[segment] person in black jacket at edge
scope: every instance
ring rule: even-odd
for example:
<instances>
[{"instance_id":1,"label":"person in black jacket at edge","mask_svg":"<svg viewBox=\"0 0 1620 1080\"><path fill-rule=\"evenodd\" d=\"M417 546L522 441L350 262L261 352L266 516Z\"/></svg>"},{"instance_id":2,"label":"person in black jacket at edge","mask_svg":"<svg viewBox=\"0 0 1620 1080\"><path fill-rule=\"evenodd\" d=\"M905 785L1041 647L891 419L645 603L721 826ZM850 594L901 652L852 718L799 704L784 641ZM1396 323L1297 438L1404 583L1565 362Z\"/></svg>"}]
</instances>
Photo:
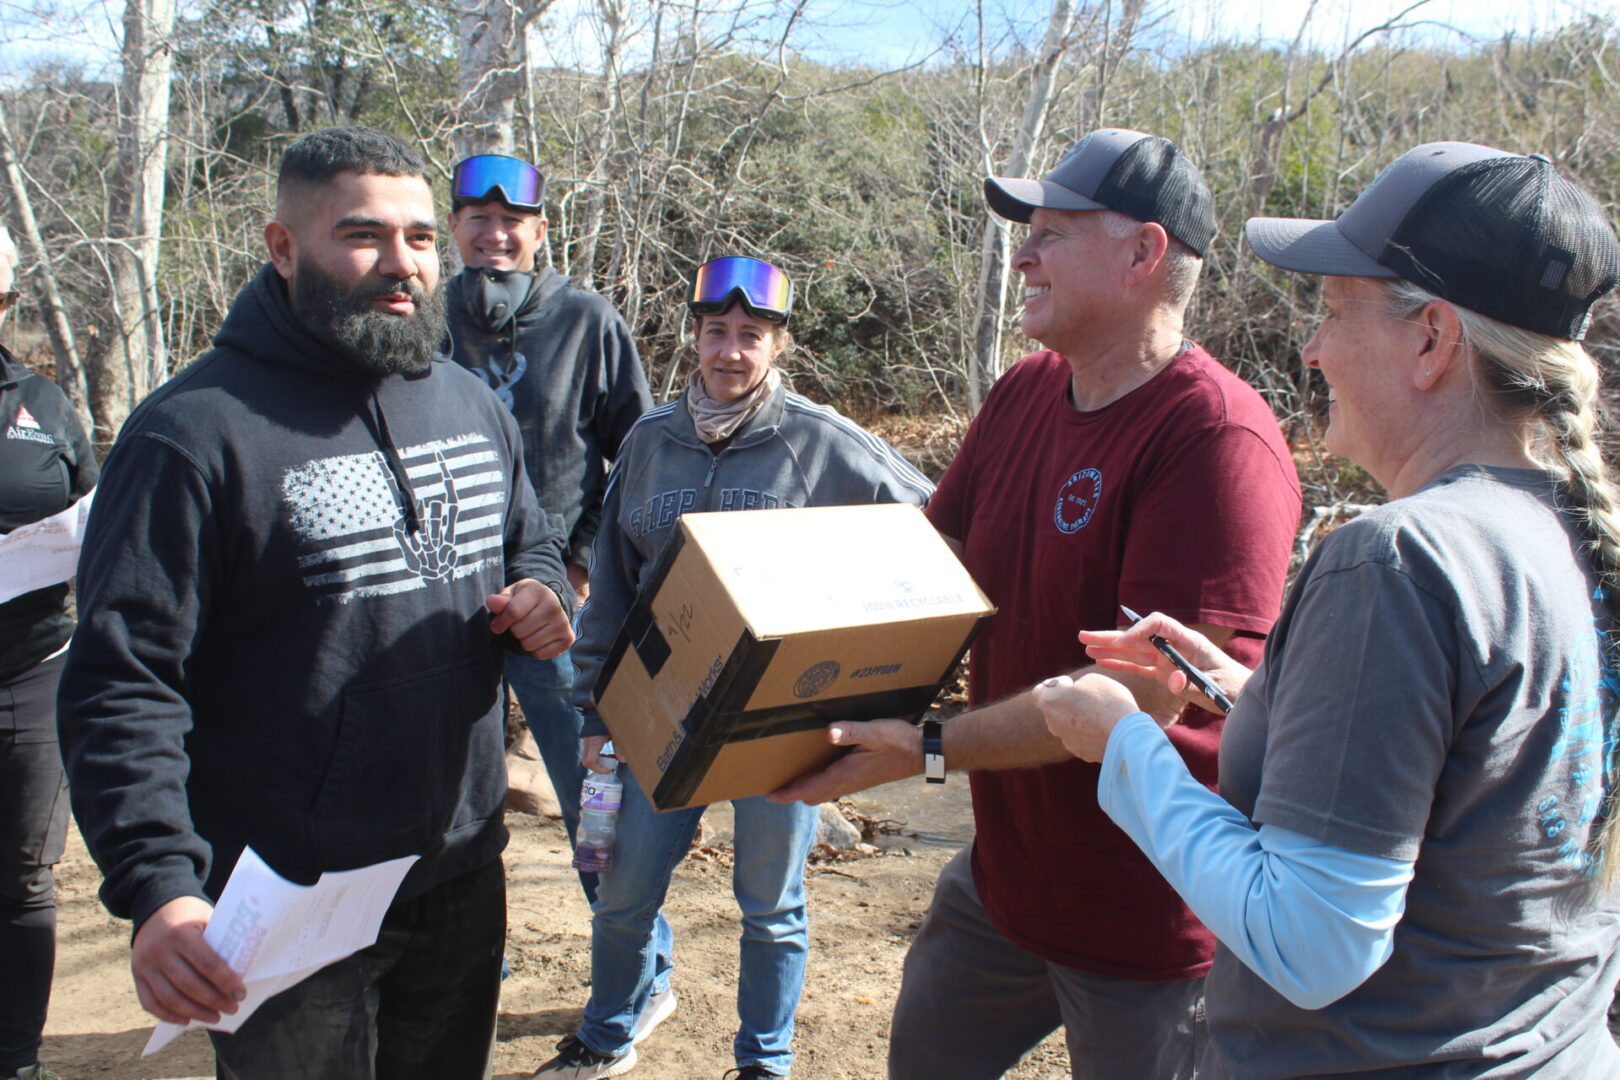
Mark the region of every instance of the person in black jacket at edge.
<instances>
[{"instance_id":1,"label":"person in black jacket at edge","mask_svg":"<svg viewBox=\"0 0 1620 1080\"><path fill-rule=\"evenodd\" d=\"M110 456L80 557L80 630L62 679L59 723L75 816L105 879L100 894L111 913L135 922L131 964L142 1006L162 1020L215 1022L240 999L243 985L201 938L211 907L245 845L293 881L417 854L376 943L270 999L233 1034L211 1032L220 1078L487 1077L505 931L502 659L511 648L545 659L571 645L572 596L562 562L563 538L547 523L525 474L518 431L507 411L476 377L436 354L446 335L432 200L422 157L392 135L352 126L310 133L289 147L280 166L275 217L264 230L270 261L236 298L211 351L160 388L132 414Z\"/></svg>"},{"instance_id":2,"label":"person in black jacket at edge","mask_svg":"<svg viewBox=\"0 0 1620 1080\"><path fill-rule=\"evenodd\" d=\"M67 606L68 586L65 580L13 595L17 572L0 554L0 954L5 972L0 978L0 1079L41 1080L50 1075L37 1062L53 977L56 920L53 866L63 855L69 806L56 736L55 694L73 625ZM0 535L65 511L95 487L99 467L77 414L58 387L0 347ZM0 324L16 301L16 248L8 232L0 226Z\"/></svg>"}]
</instances>

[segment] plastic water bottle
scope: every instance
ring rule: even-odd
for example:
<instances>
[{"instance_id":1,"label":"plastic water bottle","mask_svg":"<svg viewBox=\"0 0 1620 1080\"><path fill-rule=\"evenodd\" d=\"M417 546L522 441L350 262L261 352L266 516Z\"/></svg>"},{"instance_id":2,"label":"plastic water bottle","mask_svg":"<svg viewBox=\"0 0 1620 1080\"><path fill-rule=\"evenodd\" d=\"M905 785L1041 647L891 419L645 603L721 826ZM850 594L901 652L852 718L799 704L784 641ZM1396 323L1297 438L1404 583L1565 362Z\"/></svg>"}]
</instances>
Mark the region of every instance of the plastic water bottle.
<instances>
[{"instance_id":1,"label":"plastic water bottle","mask_svg":"<svg viewBox=\"0 0 1620 1080\"><path fill-rule=\"evenodd\" d=\"M609 769L605 773L588 770L582 784L580 817L577 830L573 866L581 871L604 872L613 867L616 822L622 800L623 784L617 776L618 763L612 742L608 742L603 747L598 760Z\"/></svg>"}]
</instances>

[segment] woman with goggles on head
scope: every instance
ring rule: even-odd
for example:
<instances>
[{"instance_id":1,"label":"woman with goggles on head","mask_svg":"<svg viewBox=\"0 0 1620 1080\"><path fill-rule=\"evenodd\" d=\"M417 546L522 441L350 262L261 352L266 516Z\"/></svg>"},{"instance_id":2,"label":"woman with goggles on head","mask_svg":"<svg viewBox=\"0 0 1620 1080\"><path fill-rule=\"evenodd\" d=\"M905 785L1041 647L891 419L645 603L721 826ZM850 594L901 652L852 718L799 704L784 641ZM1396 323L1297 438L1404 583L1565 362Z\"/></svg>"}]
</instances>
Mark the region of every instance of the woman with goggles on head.
<instances>
[{"instance_id":1,"label":"woman with goggles on head","mask_svg":"<svg viewBox=\"0 0 1620 1080\"><path fill-rule=\"evenodd\" d=\"M786 324L793 298L792 284L780 269L757 259L733 256L705 262L695 273L687 296L699 361L680 399L644 414L625 440L610 479L591 569L592 592L575 642L576 702L586 715L585 764L596 768L607 732L590 699L594 681L636 595L638 584L682 513L894 502L925 503L933 486L886 444L828 407L817 405L788 389L776 364L791 342ZM612 869L600 875L593 913L591 994L579 1030L559 1043L559 1052L535 1077L597 1078L622 1075L637 1063L631 1029L668 973L654 971L653 925L677 865L690 847L703 807L656 813L633 778L626 776ZM743 920L733 1076L745 1080L787 1076L792 1068L791 1038L809 950L803 864L816 836L816 807L768 802L763 796L735 800L734 890Z\"/></svg>"},{"instance_id":2,"label":"woman with goggles on head","mask_svg":"<svg viewBox=\"0 0 1620 1080\"><path fill-rule=\"evenodd\" d=\"M1206 987L1209 1041L1200 1077L1366 1076L1574 1080L1620 1076L1620 1053L1604 1022L1620 969L1620 824L1615 819L1617 604L1620 599L1620 496L1594 439L1599 371L1581 344L1594 303L1620 280L1620 245L1600 205L1546 161L1465 143L1433 143L1404 154L1335 221L1251 219L1247 238L1258 256L1284 269L1322 276L1323 320L1302 355L1330 387L1326 446L1367 470L1393 498L1323 538L1300 573L1253 677L1203 637L1158 614L1126 630L1079 634L1101 666L1154 678L1188 696L1187 679L1153 647L1158 634L1236 699L1222 738L1218 797L1189 777L1160 730L1119 683L1093 674L1095 702L1057 679L1035 691L1049 727L1078 757L1102 763L1098 799L1221 941Z\"/></svg>"}]
</instances>

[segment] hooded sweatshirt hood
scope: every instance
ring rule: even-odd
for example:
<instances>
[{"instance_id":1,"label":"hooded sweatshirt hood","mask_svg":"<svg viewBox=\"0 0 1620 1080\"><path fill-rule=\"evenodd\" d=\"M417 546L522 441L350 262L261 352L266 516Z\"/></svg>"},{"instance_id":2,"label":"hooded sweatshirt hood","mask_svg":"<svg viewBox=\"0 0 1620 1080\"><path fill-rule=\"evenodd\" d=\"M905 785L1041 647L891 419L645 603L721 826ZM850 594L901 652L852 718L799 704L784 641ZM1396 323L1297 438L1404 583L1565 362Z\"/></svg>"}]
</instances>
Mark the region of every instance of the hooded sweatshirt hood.
<instances>
[{"instance_id":1,"label":"hooded sweatshirt hood","mask_svg":"<svg viewBox=\"0 0 1620 1080\"><path fill-rule=\"evenodd\" d=\"M264 362L283 365L352 384L367 397L358 407L394 478L408 532L417 533L421 525L417 502L406 468L391 433L378 386L388 378L365 370L308 328L291 308L288 284L271 263L266 263L238 296L215 339L215 346L238 350ZM432 369L397 376L406 380L426 378Z\"/></svg>"},{"instance_id":2,"label":"hooded sweatshirt hood","mask_svg":"<svg viewBox=\"0 0 1620 1080\"><path fill-rule=\"evenodd\" d=\"M629 328L605 296L570 286L567 278L548 266L530 274L469 268L452 277L445 286L454 360L484 381L516 419L522 435L526 467L543 507L562 518L569 541L569 560L579 567L587 566L600 518L600 505L605 483L604 461L614 459L630 426L651 406L651 395Z\"/></svg>"},{"instance_id":3,"label":"hooded sweatshirt hood","mask_svg":"<svg viewBox=\"0 0 1620 1080\"><path fill-rule=\"evenodd\" d=\"M288 285L271 263L266 263L238 295L214 340L216 346L238 350L256 358L305 370L352 382L373 382L377 377L365 371L305 326L291 308Z\"/></svg>"}]
</instances>

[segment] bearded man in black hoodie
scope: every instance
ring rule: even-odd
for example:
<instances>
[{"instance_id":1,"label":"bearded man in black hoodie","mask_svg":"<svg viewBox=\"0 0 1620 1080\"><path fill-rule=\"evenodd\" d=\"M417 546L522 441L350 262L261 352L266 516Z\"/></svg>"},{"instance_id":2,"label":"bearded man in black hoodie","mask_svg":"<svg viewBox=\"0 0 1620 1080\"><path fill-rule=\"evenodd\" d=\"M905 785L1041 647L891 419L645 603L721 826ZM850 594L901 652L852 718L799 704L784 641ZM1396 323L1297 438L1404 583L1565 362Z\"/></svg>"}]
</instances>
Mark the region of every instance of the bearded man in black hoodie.
<instances>
[{"instance_id":1,"label":"bearded man in black hoodie","mask_svg":"<svg viewBox=\"0 0 1620 1080\"><path fill-rule=\"evenodd\" d=\"M293 881L417 854L375 944L269 1000L234 1034L213 1033L219 1076L246 1079L307 1077L474 1077L488 1074L504 941L504 701L498 689L507 650L551 658L570 646L573 599L563 566L563 538L546 523L525 474L517 426L487 389L457 365L434 361L445 332L431 192L421 157L393 136L363 128L333 128L300 138L282 159L275 219L264 230L271 261L237 298L210 352L155 392L130 416L108 461L84 542L79 579L80 626L62 680L59 715L75 816L105 879L100 894L111 913L135 921L132 967L142 1005L161 1020L215 1022L241 999L242 985L201 937L210 909L244 846Z\"/></svg>"}]
</instances>

